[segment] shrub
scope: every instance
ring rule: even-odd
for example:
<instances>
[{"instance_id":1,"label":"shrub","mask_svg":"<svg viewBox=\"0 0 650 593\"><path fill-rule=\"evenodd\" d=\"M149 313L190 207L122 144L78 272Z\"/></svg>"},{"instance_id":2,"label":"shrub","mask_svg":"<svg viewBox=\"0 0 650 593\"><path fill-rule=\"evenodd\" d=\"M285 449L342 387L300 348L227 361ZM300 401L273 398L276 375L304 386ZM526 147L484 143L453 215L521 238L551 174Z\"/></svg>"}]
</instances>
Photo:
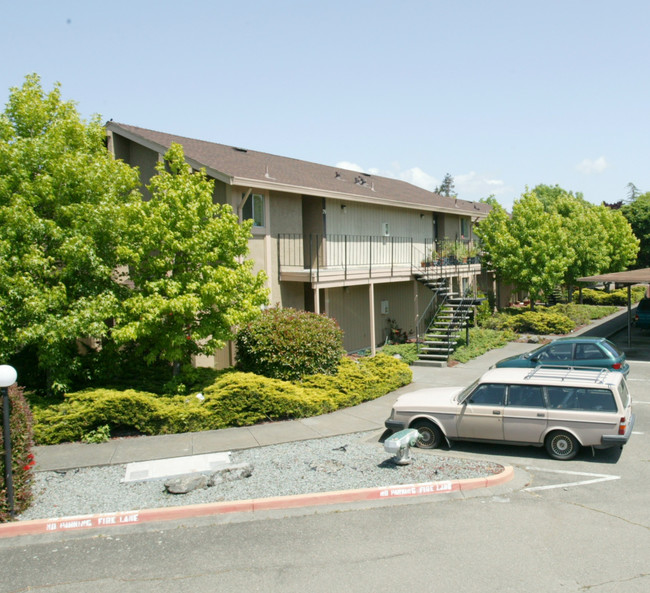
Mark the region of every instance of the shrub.
<instances>
[{"instance_id":1,"label":"shrub","mask_svg":"<svg viewBox=\"0 0 650 593\"><path fill-rule=\"evenodd\" d=\"M575 322L564 315L557 313L551 313L544 311L527 311L520 315L513 317L513 330L519 333L525 333L530 332L545 335L550 335L565 334L571 332L576 326Z\"/></svg>"},{"instance_id":2,"label":"shrub","mask_svg":"<svg viewBox=\"0 0 650 593\"><path fill-rule=\"evenodd\" d=\"M301 388L292 383L248 373L231 373L205 390L205 406L210 412L210 428L216 429L231 426L247 426L266 421L272 421L316 415L330 410L324 400L307 396Z\"/></svg>"},{"instance_id":3,"label":"shrub","mask_svg":"<svg viewBox=\"0 0 650 593\"><path fill-rule=\"evenodd\" d=\"M245 426L267 421L306 417L329 412L381 396L411 382L413 374L406 364L392 357L379 355L354 362L350 359L342 359L336 375L313 375L301 381L288 382L243 372L229 372L224 374L201 394L201 398L194 396L161 397L151 393L132 390L118 391L103 389L84 391L67 395L64 402L50 407L36 410L35 438L39 444L52 444L69 441L100 440L117 430L127 428L138 433L152 435L206 430L236 426Z\"/></svg>"},{"instance_id":4,"label":"shrub","mask_svg":"<svg viewBox=\"0 0 650 593\"><path fill-rule=\"evenodd\" d=\"M12 452L12 480L14 496L14 513L20 513L27 509L32 501L32 470L34 463L34 457L31 451L33 445L32 416L30 409L24 396L23 389L15 385L9 388L10 416L10 432ZM10 511L5 480L4 433L0 430L0 443L2 450L2 459L0 459L0 522L10 521Z\"/></svg>"},{"instance_id":5,"label":"shrub","mask_svg":"<svg viewBox=\"0 0 650 593\"><path fill-rule=\"evenodd\" d=\"M286 380L297 380L305 376L317 374L335 375L340 360L344 353L342 344L343 332L335 321L325 316L289 308L272 308L264 311L260 316L238 332L236 339L238 368L244 372L249 372L271 378Z\"/></svg>"},{"instance_id":6,"label":"shrub","mask_svg":"<svg viewBox=\"0 0 650 593\"><path fill-rule=\"evenodd\" d=\"M627 288L622 288L609 292L603 290L591 289L586 288L582 290L582 302L585 304L602 305L627 306ZM633 303L638 302L644 295L646 291L646 286L633 286L631 293L631 299Z\"/></svg>"}]
</instances>

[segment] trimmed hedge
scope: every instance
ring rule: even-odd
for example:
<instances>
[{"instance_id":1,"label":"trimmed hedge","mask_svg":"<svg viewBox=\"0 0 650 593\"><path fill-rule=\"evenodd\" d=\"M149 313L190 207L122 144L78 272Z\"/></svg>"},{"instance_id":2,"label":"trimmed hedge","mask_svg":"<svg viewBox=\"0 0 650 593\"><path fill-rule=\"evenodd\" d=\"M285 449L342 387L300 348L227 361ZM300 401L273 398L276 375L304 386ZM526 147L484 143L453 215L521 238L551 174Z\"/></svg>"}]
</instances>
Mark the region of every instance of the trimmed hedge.
<instances>
[{"instance_id":1,"label":"trimmed hedge","mask_svg":"<svg viewBox=\"0 0 650 593\"><path fill-rule=\"evenodd\" d=\"M87 390L67 395L63 403L35 412L36 423L34 433L38 444L51 444L80 440L108 424L112 435L126 428L141 434L154 435L206 430L237 426L246 426L262 422L313 416L356 404L379 397L411 382L413 374L406 364L394 358L380 353L373 357L363 358L356 362L346 358L341 360L336 375L313 375L301 381L288 382L243 372L227 372L199 395L165 397L135 390L117 391L105 389Z\"/></svg>"},{"instance_id":2,"label":"trimmed hedge","mask_svg":"<svg viewBox=\"0 0 650 593\"><path fill-rule=\"evenodd\" d=\"M343 344L343 332L334 320L325 316L289 308L273 308L263 311L261 315L239 331L236 337L237 355L237 365L240 370L282 380L297 380L305 376L317 374L332 375L336 373L339 362L344 353Z\"/></svg>"},{"instance_id":3,"label":"trimmed hedge","mask_svg":"<svg viewBox=\"0 0 650 593\"><path fill-rule=\"evenodd\" d=\"M10 430L12 454L12 480L14 496L14 510L16 514L24 511L30 506L33 497L32 486L34 459L31 449L33 445L32 414L23 392L23 388L14 385L9 388L10 416ZM0 463L0 523L11 520L5 480L4 437L2 429L0 432L0 448L2 452Z\"/></svg>"},{"instance_id":4,"label":"trimmed hedge","mask_svg":"<svg viewBox=\"0 0 650 593\"><path fill-rule=\"evenodd\" d=\"M603 290L591 289L586 288L582 290L582 301L584 304L603 305L627 306L627 288L622 288L609 292ZM633 303L640 301L646 293L646 286L633 286L631 292L631 299Z\"/></svg>"}]
</instances>

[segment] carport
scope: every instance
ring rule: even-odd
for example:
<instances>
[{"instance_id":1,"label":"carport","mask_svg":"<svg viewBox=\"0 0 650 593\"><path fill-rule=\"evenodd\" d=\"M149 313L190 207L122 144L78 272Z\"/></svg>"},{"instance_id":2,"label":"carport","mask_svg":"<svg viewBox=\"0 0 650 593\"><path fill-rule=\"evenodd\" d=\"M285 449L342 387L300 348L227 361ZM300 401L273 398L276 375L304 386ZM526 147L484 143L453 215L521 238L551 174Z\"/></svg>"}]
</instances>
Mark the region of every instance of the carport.
<instances>
[{"instance_id":1,"label":"carport","mask_svg":"<svg viewBox=\"0 0 650 593\"><path fill-rule=\"evenodd\" d=\"M627 286L627 327L628 347L631 346L631 335L632 319L631 306L631 286L637 284L650 284L650 268L640 269L585 277L577 279L579 282L592 283L600 282L622 284Z\"/></svg>"}]
</instances>

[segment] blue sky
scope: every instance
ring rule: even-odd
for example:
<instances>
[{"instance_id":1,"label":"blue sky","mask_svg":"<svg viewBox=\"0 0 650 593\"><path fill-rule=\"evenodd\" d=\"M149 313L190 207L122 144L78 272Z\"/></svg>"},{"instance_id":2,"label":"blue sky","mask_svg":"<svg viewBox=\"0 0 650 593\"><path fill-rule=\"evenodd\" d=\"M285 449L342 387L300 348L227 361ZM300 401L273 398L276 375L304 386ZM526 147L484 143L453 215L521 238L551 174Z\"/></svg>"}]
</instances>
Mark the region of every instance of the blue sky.
<instances>
[{"instance_id":1,"label":"blue sky","mask_svg":"<svg viewBox=\"0 0 650 593\"><path fill-rule=\"evenodd\" d=\"M493 194L507 209L529 187L544 183L583 193L591 203L612 202L626 198L629 181L643 191L650 191L650 34L650 1L552 0L537 1L519 0L369 0L179 1L2 0L0 27L0 101L4 107L11 87L20 86L28 73L39 73L46 91L59 81L64 98L74 100L85 119L97 113L103 118L171 133L398 178L432 190L449 171L454 177L459 197L474 200Z\"/></svg>"}]
</instances>

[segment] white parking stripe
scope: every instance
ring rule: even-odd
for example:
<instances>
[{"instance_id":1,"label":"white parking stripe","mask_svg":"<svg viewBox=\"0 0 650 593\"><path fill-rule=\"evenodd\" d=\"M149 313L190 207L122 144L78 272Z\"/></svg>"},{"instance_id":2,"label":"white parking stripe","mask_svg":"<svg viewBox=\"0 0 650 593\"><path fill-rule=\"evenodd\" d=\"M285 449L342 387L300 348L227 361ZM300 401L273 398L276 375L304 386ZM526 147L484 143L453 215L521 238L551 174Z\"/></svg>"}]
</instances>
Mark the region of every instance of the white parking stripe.
<instances>
[{"instance_id":1,"label":"white parking stripe","mask_svg":"<svg viewBox=\"0 0 650 593\"><path fill-rule=\"evenodd\" d=\"M523 491L536 491L570 487L575 486L586 485L601 482L616 480L620 479L620 476L615 476L603 474L596 474L580 472L576 472L561 470L552 470L532 467L528 467L525 469L534 471L581 476L594 477L595 479L551 485L535 487L524 488Z\"/></svg>"}]
</instances>

